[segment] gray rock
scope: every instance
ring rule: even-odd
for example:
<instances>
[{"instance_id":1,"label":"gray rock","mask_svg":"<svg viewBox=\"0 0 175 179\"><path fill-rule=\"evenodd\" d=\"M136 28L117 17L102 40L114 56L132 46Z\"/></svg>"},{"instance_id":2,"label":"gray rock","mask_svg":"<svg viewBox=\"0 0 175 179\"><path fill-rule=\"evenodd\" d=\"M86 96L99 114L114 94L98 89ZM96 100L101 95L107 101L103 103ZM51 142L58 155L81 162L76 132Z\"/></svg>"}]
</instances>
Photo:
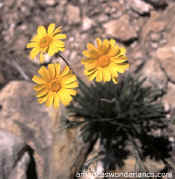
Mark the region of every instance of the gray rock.
<instances>
[{"instance_id":1,"label":"gray rock","mask_svg":"<svg viewBox=\"0 0 175 179\"><path fill-rule=\"evenodd\" d=\"M21 138L14 135L13 134L2 129L0 131L0 179L27 179L26 172L28 168L30 160L30 157L27 151L27 147L26 145Z\"/></svg>"},{"instance_id":2,"label":"gray rock","mask_svg":"<svg viewBox=\"0 0 175 179\"><path fill-rule=\"evenodd\" d=\"M148 14L152 8L151 5L148 4L141 0L130 0L132 1L128 1L129 5L133 10L139 14L144 15L144 14Z\"/></svg>"},{"instance_id":3,"label":"gray rock","mask_svg":"<svg viewBox=\"0 0 175 179\"><path fill-rule=\"evenodd\" d=\"M150 85L152 86L163 90L167 88L168 82L166 75L163 70L162 70L160 65L158 59L151 59L146 62L148 63L146 63L141 71L141 74L146 77L147 77L147 81L146 85Z\"/></svg>"},{"instance_id":4,"label":"gray rock","mask_svg":"<svg viewBox=\"0 0 175 179\"><path fill-rule=\"evenodd\" d=\"M146 2L151 4L155 7L161 7L166 6L168 1L166 0L143 0Z\"/></svg>"},{"instance_id":5,"label":"gray rock","mask_svg":"<svg viewBox=\"0 0 175 179\"><path fill-rule=\"evenodd\" d=\"M130 22L129 21L129 17L128 15L124 15L118 19L115 19L108 22L104 24L104 26L106 34L107 34L113 37L121 40L122 41L129 41L129 40L137 38L138 36L135 28L131 26Z\"/></svg>"},{"instance_id":6,"label":"gray rock","mask_svg":"<svg viewBox=\"0 0 175 179\"><path fill-rule=\"evenodd\" d=\"M174 96L175 92L175 85L174 84L169 82L168 85L168 93L164 96L163 101L165 104L169 104L171 109L175 109L175 102L174 104L175 98L175 94Z\"/></svg>"},{"instance_id":7,"label":"gray rock","mask_svg":"<svg viewBox=\"0 0 175 179\"><path fill-rule=\"evenodd\" d=\"M80 19L81 21L80 16L80 11L79 7L75 6L69 4L67 7L67 11L65 12L67 12L66 16L67 14L67 19L69 24L75 24L80 23Z\"/></svg>"},{"instance_id":8,"label":"gray rock","mask_svg":"<svg viewBox=\"0 0 175 179\"><path fill-rule=\"evenodd\" d=\"M59 109L57 110L50 110L53 108L46 108L45 106L38 103L35 96L32 83L23 81L19 82L10 82L6 87L1 90L0 95L0 105L3 107L0 111L0 128L3 128L19 136L35 151L32 156L35 164L36 161L35 170L39 179L54 179L58 178L62 179L70 179L80 168L86 159L90 145L88 144L84 144L79 136L79 129L68 129L63 127L61 123L60 116L57 115ZM22 170L20 168L21 164L23 167L22 161L25 161L25 155L23 159L16 170ZM29 179L36 179L36 177L30 176ZM53 135L53 131L58 124L56 132L55 131ZM21 171L20 174L21 176L25 175ZM12 174L13 177L15 173L19 173L14 171L14 174ZM49 178L52 173L53 177ZM19 143L17 139L15 143ZM4 144L7 141L3 140ZM7 150L3 149L4 153ZM24 177L19 179L25 179ZM0 178L1 179L7 179L5 178ZM9 178L12 179L17 179L15 178ZM11 168L12 166L8 167Z\"/></svg>"}]
</instances>

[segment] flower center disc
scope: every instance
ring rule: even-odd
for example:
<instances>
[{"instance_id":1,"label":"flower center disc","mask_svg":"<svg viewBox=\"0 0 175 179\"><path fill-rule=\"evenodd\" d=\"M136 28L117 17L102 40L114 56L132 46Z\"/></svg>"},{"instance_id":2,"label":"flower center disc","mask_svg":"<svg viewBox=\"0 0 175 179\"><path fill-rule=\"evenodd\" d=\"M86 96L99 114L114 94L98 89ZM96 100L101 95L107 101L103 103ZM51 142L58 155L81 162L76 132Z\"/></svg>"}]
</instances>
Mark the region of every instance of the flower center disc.
<instances>
[{"instance_id":1,"label":"flower center disc","mask_svg":"<svg viewBox=\"0 0 175 179\"><path fill-rule=\"evenodd\" d=\"M53 92L58 92L61 88L61 86L58 80L55 80L51 82L50 87Z\"/></svg>"},{"instance_id":2,"label":"flower center disc","mask_svg":"<svg viewBox=\"0 0 175 179\"><path fill-rule=\"evenodd\" d=\"M48 36L43 37L40 41L40 46L41 48L45 48L49 46L52 40L52 38Z\"/></svg>"},{"instance_id":3,"label":"flower center disc","mask_svg":"<svg viewBox=\"0 0 175 179\"><path fill-rule=\"evenodd\" d=\"M97 64L98 62L98 66L103 67L107 67L105 66L109 65L110 61L110 58L107 56L101 56L98 60Z\"/></svg>"}]
</instances>

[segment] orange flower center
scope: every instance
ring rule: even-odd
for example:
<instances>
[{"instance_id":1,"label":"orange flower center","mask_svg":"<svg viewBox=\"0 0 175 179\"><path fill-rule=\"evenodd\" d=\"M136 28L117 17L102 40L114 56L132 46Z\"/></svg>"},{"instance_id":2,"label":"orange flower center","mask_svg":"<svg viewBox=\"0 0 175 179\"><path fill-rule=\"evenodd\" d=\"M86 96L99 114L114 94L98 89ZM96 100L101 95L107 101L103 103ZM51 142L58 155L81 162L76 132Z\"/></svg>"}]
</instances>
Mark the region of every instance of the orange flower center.
<instances>
[{"instance_id":1,"label":"orange flower center","mask_svg":"<svg viewBox=\"0 0 175 179\"><path fill-rule=\"evenodd\" d=\"M52 40L52 38L50 36L47 36L43 37L40 41L40 46L41 48L45 48L49 46Z\"/></svg>"},{"instance_id":2,"label":"orange flower center","mask_svg":"<svg viewBox=\"0 0 175 179\"><path fill-rule=\"evenodd\" d=\"M61 89L61 85L59 81L57 80L53 80L50 84L50 88L53 92L57 92Z\"/></svg>"},{"instance_id":3,"label":"orange flower center","mask_svg":"<svg viewBox=\"0 0 175 179\"><path fill-rule=\"evenodd\" d=\"M108 66L110 62L110 58L109 57L104 55L104 56L99 57L98 62L97 60L97 65L103 68L104 67Z\"/></svg>"}]
</instances>

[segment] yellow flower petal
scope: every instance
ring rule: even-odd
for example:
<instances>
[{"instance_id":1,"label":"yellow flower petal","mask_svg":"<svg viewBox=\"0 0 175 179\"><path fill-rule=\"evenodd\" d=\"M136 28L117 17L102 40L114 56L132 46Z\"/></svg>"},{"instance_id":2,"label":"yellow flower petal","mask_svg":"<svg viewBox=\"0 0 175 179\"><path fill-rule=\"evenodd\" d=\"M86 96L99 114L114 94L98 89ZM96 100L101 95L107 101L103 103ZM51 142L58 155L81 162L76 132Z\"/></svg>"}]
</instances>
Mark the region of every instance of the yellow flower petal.
<instances>
[{"instance_id":1,"label":"yellow flower petal","mask_svg":"<svg viewBox=\"0 0 175 179\"><path fill-rule=\"evenodd\" d=\"M42 66L38 71L38 72L41 76L41 77L47 81L47 82L51 80L49 79L51 79L48 71L46 67L44 66Z\"/></svg>"},{"instance_id":2,"label":"yellow flower petal","mask_svg":"<svg viewBox=\"0 0 175 179\"><path fill-rule=\"evenodd\" d=\"M64 89L64 93L66 96L69 95L75 96L77 94L76 90L70 89Z\"/></svg>"},{"instance_id":3,"label":"yellow flower petal","mask_svg":"<svg viewBox=\"0 0 175 179\"><path fill-rule=\"evenodd\" d=\"M116 55L119 51L119 49L113 48L111 48L108 53L108 56L112 57L116 56Z\"/></svg>"},{"instance_id":4,"label":"yellow flower petal","mask_svg":"<svg viewBox=\"0 0 175 179\"><path fill-rule=\"evenodd\" d=\"M118 64L126 62L127 58L128 57L123 56L123 57L118 58L120 57L112 57L111 60L112 62Z\"/></svg>"},{"instance_id":5,"label":"yellow flower petal","mask_svg":"<svg viewBox=\"0 0 175 179\"><path fill-rule=\"evenodd\" d=\"M126 49L123 47L121 47L120 50L120 55L125 55L126 53Z\"/></svg>"},{"instance_id":6,"label":"yellow flower petal","mask_svg":"<svg viewBox=\"0 0 175 179\"><path fill-rule=\"evenodd\" d=\"M109 45L109 41L106 39L104 39L103 44L103 46L108 47Z\"/></svg>"},{"instance_id":7,"label":"yellow flower petal","mask_svg":"<svg viewBox=\"0 0 175 179\"><path fill-rule=\"evenodd\" d=\"M76 76L72 74L71 74L64 76L62 79L63 83L66 84L76 81Z\"/></svg>"},{"instance_id":8,"label":"yellow flower petal","mask_svg":"<svg viewBox=\"0 0 175 179\"><path fill-rule=\"evenodd\" d=\"M43 85L37 85L32 88L36 91L39 91L45 88L46 86L42 84Z\"/></svg>"},{"instance_id":9,"label":"yellow flower petal","mask_svg":"<svg viewBox=\"0 0 175 179\"><path fill-rule=\"evenodd\" d=\"M85 50L84 52L83 50L83 55L89 58L93 58L91 59L96 58L100 55L96 52L98 51L92 50L87 51L89 50Z\"/></svg>"},{"instance_id":10,"label":"yellow flower petal","mask_svg":"<svg viewBox=\"0 0 175 179\"><path fill-rule=\"evenodd\" d=\"M39 26L37 30L38 35L41 36L46 35L47 34L46 30L44 26Z\"/></svg>"},{"instance_id":11,"label":"yellow flower petal","mask_svg":"<svg viewBox=\"0 0 175 179\"><path fill-rule=\"evenodd\" d=\"M97 46L99 49L101 47L102 43L102 41L98 38L96 38Z\"/></svg>"},{"instance_id":12,"label":"yellow flower petal","mask_svg":"<svg viewBox=\"0 0 175 179\"><path fill-rule=\"evenodd\" d=\"M39 54L40 54L40 63L43 63L44 61L44 54L46 53L50 55L48 56L52 56L54 55L60 51L64 51L65 47L64 42L60 39L64 39L66 38L66 34L61 34L61 27L59 27L55 29L55 24L50 24L47 29L43 26L39 26L37 29L37 34L31 39L30 43L27 44L27 48L33 48L30 53L30 58L33 59Z\"/></svg>"},{"instance_id":13,"label":"yellow flower petal","mask_svg":"<svg viewBox=\"0 0 175 179\"><path fill-rule=\"evenodd\" d=\"M40 98L38 98L38 102L41 104L47 101L48 97L48 95L46 95Z\"/></svg>"},{"instance_id":14,"label":"yellow flower petal","mask_svg":"<svg viewBox=\"0 0 175 179\"><path fill-rule=\"evenodd\" d=\"M84 74L88 76L97 71L96 69L87 70L87 68L84 72Z\"/></svg>"},{"instance_id":15,"label":"yellow flower petal","mask_svg":"<svg viewBox=\"0 0 175 179\"><path fill-rule=\"evenodd\" d=\"M97 71L96 80L98 82L102 81L103 79L103 75L102 71Z\"/></svg>"},{"instance_id":16,"label":"yellow flower petal","mask_svg":"<svg viewBox=\"0 0 175 179\"><path fill-rule=\"evenodd\" d=\"M90 64L96 61L93 59L83 59L81 60L82 64Z\"/></svg>"},{"instance_id":17,"label":"yellow flower petal","mask_svg":"<svg viewBox=\"0 0 175 179\"><path fill-rule=\"evenodd\" d=\"M103 78L104 82L110 81L111 79L111 74L109 70L105 69L104 69L102 73L103 73Z\"/></svg>"},{"instance_id":18,"label":"yellow flower petal","mask_svg":"<svg viewBox=\"0 0 175 179\"><path fill-rule=\"evenodd\" d=\"M47 82L45 80L35 75L34 76L32 79L32 81L33 81L38 84L45 84Z\"/></svg>"},{"instance_id":19,"label":"yellow flower petal","mask_svg":"<svg viewBox=\"0 0 175 179\"><path fill-rule=\"evenodd\" d=\"M39 97L46 96L44 95L48 94L49 90L48 92L48 89L44 88L46 89L42 89L42 90L38 92L36 96Z\"/></svg>"},{"instance_id":20,"label":"yellow flower petal","mask_svg":"<svg viewBox=\"0 0 175 179\"><path fill-rule=\"evenodd\" d=\"M54 79L56 74L55 69L55 65L53 64L49 64L48 67L49 74L52 80L53 79Z\"/></svg>"},{"instance_id":21,"label":"yellow flower petal","mask_svg":"<svg viewBox=\"0 0 175 179\"><path fill-rule=\"evenodd\" d=\"M88 74L88 79L91 81L92 80L96 77L97 73L97 71L94 71L94 72L89 75Z\"/></svg>"},{"instance_id":22,"label":"yellow flower petal","mask_svg":"<svg viewBox=\"0 0 175 179\"><path fill-rule=\"evenodd\" d=\"M48 97L46 102L46 106L49 107L53 104L54 97L54 93L50 91L48 94Z\"/></svg>"},{"instance_id":23,"label":"yellow flower petal","mask_svg":"<svg viewBox=\"0 0 175 179\"><path fill-rule=\"evenodd\" d=\"M64 105L68 105L71 102L72 98L71 96L75 96L77 92L76 91L74 88L78 87L78 83L75 75L71 73L71 72L67 66L64 69L60 74L60 64L58 63L56 64L50 64L48 65L48 69L44 66L41 67L38 72L39 73L41 77L35 76L34 76L32 80L37 84L34 88L34 89L37 93L36 97L40 98L38 99L39 103L41 103L46 102L46 106L51 106L52 104L55 108L59 107L60 100Z\"/></svg>"},{"instance_id":24,"label":"yellow flower petal","mask_svg":"<svg viewBox=\"0 0 175 179\"><path fill-rule=\"evenodd\" d=\"M82 52L85 57L86 58L83 58L81 62L84 66L85 70L84 69L84 73L88 78L89 80L93 80L95 77L98 82L102 81L106 82L111 80L112 79L116 84L117 80L114 76L118 73L122 73L126 71L129 66L127 62L127 58L125 55L127 50L123 47L119 47L116 43L114 39L104 39L102 42L101 39L97 38L96 41L97 47L90 43L87 44L87 49Z\"/></svg>"},{"instance_id":25,"label":"yellow flower petal","mask_svg":"<svg viewBox=\"0 0 175 179\"><path fill-rule=\"evenodd\" d=\"M116 45L116 41L113 39L112 40L111 38L110 43L113 47Z\"/></svg>"},{"instance_id":26,"label":"yellow flower petal","mask_svg":"<svg viewBox=\"0 0 175 179\"><path fill-rule=\"evenodd\" d=\"M33 48L30 53L30 58L33 59L37 56L40 50L38 49L40 48Z\"/></svg>"},{"instance_id":27,"label":"yellow flower petal","mask_svg":"<svg viewBox=\"0 0 175 179\"><path fill-rule=\"evenodd\" d=\"M49 56L53 56L56 52L55 45L54 47L53 45L49 47L48 54Z\"/></svg>"},{"instance_id":28,"label":"yellow flower petal","mask_svg":"<svg viewBox=\"0 0 175 179\"><path fill-rule=\"evenodd\" d=\"M56 93L54 97L54 107L57 108L59 107L60 101L59 97L59 93Z\"/></svg>"},{"instance_id":29,"label":"yellow flower petal","mask_svg":"<svg viewBox=\"0 0 175 179\"><path fill-rule=\"evenodd\" d=\"M87 50L85 50L82 52L84 56L89 57L87 58L91 57L91 56Z\"/></svg>"},{"instance_id":30,"label":"yellow flower petal","mask_svg":"<svg viewBox=\"0 0 175 179\"><path fill-rule=\"evenodd\" d=\"M116 68L118 72L123 73L127 70L126 69L130 68L129 67L129 64L118 64L116 65L115 63L115 68Z\"/></svg>"},{"instance_id":31,"label":"yellow flower petal","mask_svg":"<svg viewBox=\"0 0 175 179\"><path fill-rule=\"evenodd\" d=\"M66 84L68 83L63 83L63 87L68 88L77 88L78 87L78 83L79 82L75 81L71 83Z\"/></svg>"},{"instance_id":32,"label":"yellow flower petal","mask_svg":"<svg viewBox=\"0 0 175 179\"><path fill-rule=\"evenodd\" d=\"M40 53L40 63L44 63L44 57L43 53Z\"/></svg>"},{"instance_id":33,"label":"yellow flower petal","mask_svg":"<svg viewBox=\"0 0 175 179\"><path fill-rule=\"evenodd\" d=\"M50 24L48 28L48 34L50 34L54 32L55 28L55 24Z\"/></svg>"},{"instance_id":34,"label":"yellow flower petal","mask_svg":"<svg viewBox=\"0 0 175 179\"><path fill-rule=\"evenodd\" d=\"M116 85L118 82L118 78L114 76L113 75L112 80Z\"/></svg>"},{"instance_id":35,"label":"yellow flower petal","mask_svg":"<svg viewBox=\"0 0 175 179\"><path fill-rule=\"evenodd\" d=\"M59 35L55 35L54 38L55 40L64 39L66 38L66 34L57 34Z\"/></svg>"},{"instance_id":36,"label":"yellow flower petal","mask_svg":"<svg viewBox=\"0 0 175 179\"><path fill-rule=\"evenodd\" d=\"M32 42L27 44L27 48L39 47L38 46L36 42Z\"/></svg>"},{"instance_id":37,"label":"yellow flower petal","mask_svg":"<svg viewBox=\"0 0 175 179\"><path fill-rule=\"evenodd\" d=\"M37 35L34 35L31 40L31 42L35 42L35 43L39 41L40 39L41 38Z\"/></svg>"},{"instance_id":38,"label":"yellow flower petal","mask_svg":"<svg viewBox=\"0 0 175 179\"><path fill-rule=\"evenodd\" d=\"M60 40L55 40L50 44L48 52L49 56L52 56L59 51L63 51L64 49L64 42Z\"/></svg>"},{"instance_id":39,"label":"yellow flower petal","mask_svg":"<svg viewBox=\"0 0 175 179\"><path fill-rule=\"evenodd\" d=\"M88 43L87 46L88 50L92 50L97 51L97 48L93 45L90 43Z\"/></svg>"},{"instance_id":40,"label":"yellow flower petal","mask_svg":"<svg viewBox=\"0 0 175 179\"><path fill-rule=\"evenodd\" d=\"M72 98L69 94L68 96L65 92L62 92L60 96L60 99L62 103L66 106L69 105L72 100Z\"/></svg>"},{"instance_id":41,"label":"yellow flower petal","mask_svg":"<svg viewBox=\"0 0 175 179\"><path fill-rule=\"evenodd\" d=\"M62 52L63 52L65 48L63 47L59 47L58 50Z\"/></svg>"},{"instance_id":42,"label":"yellow flower petal","mask_svg":"<svg viewBox=\"0 0 175 179\"><path fill-rule=\"evenodd\" d=\"M90 70L96 67L97 65L96 66L96 61L94 60L87 60L83 61L84 60L80 61L83 63L81 64L84 64L86 69L89 70Z\"/></svg>"},{"instance_id":43,"label":"yellow flower petal","mask_svg":"<svg viewBox=\"0 0 175 179\"><path fill-rule=\"evenodd\" d=\"M65 66L65 67L62 72L61 75L63 77L69 73L70 73L70 70L68 66Z\"/></svg>"},{"instance_id":44,"label":"yellow flower petal","mask_svg":"<svg viewBox=\"0 0 175 179\"><path fill-rule=\"evenodd\" d=\"M60 64L56 63L55 65L55 69L56 75L59 75L60 73Z\"/></svg>"},{"instance_id":45,"label":"yellow flower petal","mask_svg":"<svg viewBox=\"0 0 175 179\"><path fill-rule=\"evenodd\" d=\"M51 45L57 47L64 47L64 42L60 40L54 40Z\"/></svg>"},{"instance_id":46,"label":"yellow flower petal","mask_svg":"<svg viewBox=\"0 0 175 179\"><path fill-rule=\"evenodd\" d=\"M60 33L62 31L62 27L61 26L57 28L56 28L54 32L54 34Z\"/></svg>"}]
</instances>

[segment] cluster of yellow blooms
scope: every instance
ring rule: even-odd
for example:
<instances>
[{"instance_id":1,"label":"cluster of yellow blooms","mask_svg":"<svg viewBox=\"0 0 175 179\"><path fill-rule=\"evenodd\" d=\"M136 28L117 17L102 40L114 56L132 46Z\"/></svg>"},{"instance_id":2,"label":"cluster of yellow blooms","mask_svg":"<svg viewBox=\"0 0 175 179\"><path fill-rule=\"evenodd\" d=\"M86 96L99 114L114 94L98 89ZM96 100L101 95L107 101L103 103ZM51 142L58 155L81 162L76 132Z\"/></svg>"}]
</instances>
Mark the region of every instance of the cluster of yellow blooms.
<instances>
[{"instance_id":1,"label":"cluster of yellow blooms","mask_svg":"<svg viewBox=\"0 0 175 179\"><path fill-rule=\"evenodd\" d=\"M85 68L84 73L88 78L90 80L96 79L97 82L103 81L106 82L111 80L115 83L117 83L118 73L123 73L129 68L129 64L127 62L126 52L125 48L119 47L113 39L109 40L106 39L102 41L98 38L96 39L97 47L90 43L87 44L87 50L83 51L84 58L81 61ZM78 87L77 79L75 75L67 65L61 70L59 62L54 64L49 64L47 69L44 65L38 70L39 76L34 75L33 80L37 85L33 88L36 92L39 103L43 103L45 102L48 107L52 105L56 108L59 107L60 102L67 106L72 100L72 96L76 96L76 90L74 89ZM64 42L61 40L66 38L66 34L61 34L61 27L56 28L54 24L50 24L47 29L43 26L39 26L37 30L37 34L32 38L30 43L27 44L27 48L32 48L30 54L30 58L33 59L39 55L40 57L40 62L43 63L44 61L44 55L47 54L50 56L53 56L59 52L64 50Z\"/></svg>"}]
</instances>

